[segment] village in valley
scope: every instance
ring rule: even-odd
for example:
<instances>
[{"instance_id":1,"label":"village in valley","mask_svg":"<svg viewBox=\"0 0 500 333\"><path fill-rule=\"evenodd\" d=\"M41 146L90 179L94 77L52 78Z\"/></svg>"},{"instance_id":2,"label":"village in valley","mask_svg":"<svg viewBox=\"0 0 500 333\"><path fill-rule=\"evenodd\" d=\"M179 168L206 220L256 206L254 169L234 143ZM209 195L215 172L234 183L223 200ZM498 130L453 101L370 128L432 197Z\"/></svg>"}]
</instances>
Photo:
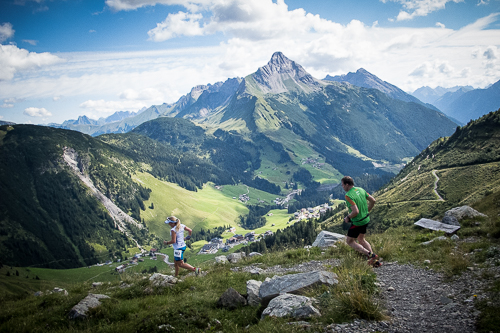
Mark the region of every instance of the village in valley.
<instances>
[{"instance_id":1,"label":"village in valley","mask_svg":"<svg viewBox=\"0 0 500 333\"><path fill-rule=\"evenodd\" d=\"M244 235L240 234L236 234L236 228L233 227L225 231L228 233L233 233L234 235L224 241L222 238L215 238L201 248L198 254L215 254L220 250L223 252L228 252L233 247L237 245L244 245L253 242L260 241L261 238L265 238L274 234L274 231L268 230L260 234L256 234L253 230ZM327 213L327 212L333 208L327 203L314 207L303 208L299 211L295 212L287 223L288 224L292 224L303 220L316 219ZM272 213L268 213L268 216L272 216ZM275 224L270 225L275 227Z\"/></svg>"}]
</instances>

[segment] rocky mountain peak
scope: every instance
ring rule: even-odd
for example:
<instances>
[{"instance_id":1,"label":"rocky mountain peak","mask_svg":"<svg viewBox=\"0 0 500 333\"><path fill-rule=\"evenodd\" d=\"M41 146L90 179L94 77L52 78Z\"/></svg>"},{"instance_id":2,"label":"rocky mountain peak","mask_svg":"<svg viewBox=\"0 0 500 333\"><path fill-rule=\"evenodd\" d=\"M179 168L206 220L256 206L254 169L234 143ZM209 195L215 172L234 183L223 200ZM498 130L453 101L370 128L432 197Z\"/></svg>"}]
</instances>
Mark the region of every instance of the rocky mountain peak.
<instances>
[{"instance_id":1,"label":"rocky mountain peak","mask_svg":"<svg viewBox=\"0 0 500 333\"><path fill-rule=\"evenodd\" d=\"M260 90L265 93L278 93L287 92L291 90L301 90L307 92L318 90L322 85L308 73L304 69L301 65L289 59L281 52L275 52L268 63L264 66L259 68L252 76L254 80L258 83Z\"/></svg>"}]
</instances>

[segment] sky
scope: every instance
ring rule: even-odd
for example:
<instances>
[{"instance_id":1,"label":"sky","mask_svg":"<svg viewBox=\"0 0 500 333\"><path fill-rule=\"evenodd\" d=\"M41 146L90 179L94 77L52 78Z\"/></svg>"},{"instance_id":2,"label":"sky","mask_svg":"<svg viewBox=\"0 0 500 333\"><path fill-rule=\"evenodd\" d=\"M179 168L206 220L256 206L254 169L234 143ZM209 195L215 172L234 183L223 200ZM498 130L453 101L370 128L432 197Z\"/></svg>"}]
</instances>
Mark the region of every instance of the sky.
<instances>
[{"instance_id":1,"label":"sky","mask_svg":"<svg viewBox=\"0 0 500 333\"><path fill-rule=\"evenodd\" d=\"M408 92L423 86L436 87L470 86L484 88L500 79L500 0L363 0L349 1L327 0L0 0L0 120L18 123L39 124L58 123L84 115L94 119L108 116L117 111L137 111L152 105L175 102L197 85L213 84L230 78L247 76L266 64L274 52L280 51L316 78L344 74L363 68L382 79Z\"/></svg>"}]
</instances>

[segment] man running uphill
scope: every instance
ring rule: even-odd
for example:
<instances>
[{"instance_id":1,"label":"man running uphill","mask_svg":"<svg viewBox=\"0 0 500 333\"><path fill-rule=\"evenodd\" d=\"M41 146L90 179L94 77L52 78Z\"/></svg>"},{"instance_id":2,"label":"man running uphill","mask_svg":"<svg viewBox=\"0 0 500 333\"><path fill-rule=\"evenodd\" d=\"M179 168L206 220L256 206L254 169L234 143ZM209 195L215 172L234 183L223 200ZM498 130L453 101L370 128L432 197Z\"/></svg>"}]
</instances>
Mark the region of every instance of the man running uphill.
<instances>
[{"instance_id":1,"label":"man running uphill","mask_svg":"<svg viewBox=\"0 0 500 333\"><path fill-rule=\"evenodd\" d=\"M184 262L183 254L186 249L186 245L185 241L191 238L192 230L186 226L180 223L180 220L174 216L169 216L165 222L167 224L171 227L171 241L164 241L164 245L173 244L174 252L174 258L175 276L177 277L179 273L181 267L195 272L198 276L200 272L200 268L196 268ZM184 236L184 231L187 231L190 235L185 238Z\"/></svg>"},{"instance_id":2,"label":"man running uphill","mask_svg":"<svg viewBox=\"0 0 500 333\"><path fill-rule=\"evenodd\" d=\"M377 255L372 252L371 245L366 241L365 237L367 226L370 221L369 213L374 206L376 200L362 188L354 186L354 182L352 178L348 176L344 176L341 181L341 185L346 193L345 198L349 210L349 214L343 219L347 223L352 222L352 226L348 230L346 243L351 247L362 254L367 256L369 264L375 267L381 266Z\"/></svg>"}]
</instances>

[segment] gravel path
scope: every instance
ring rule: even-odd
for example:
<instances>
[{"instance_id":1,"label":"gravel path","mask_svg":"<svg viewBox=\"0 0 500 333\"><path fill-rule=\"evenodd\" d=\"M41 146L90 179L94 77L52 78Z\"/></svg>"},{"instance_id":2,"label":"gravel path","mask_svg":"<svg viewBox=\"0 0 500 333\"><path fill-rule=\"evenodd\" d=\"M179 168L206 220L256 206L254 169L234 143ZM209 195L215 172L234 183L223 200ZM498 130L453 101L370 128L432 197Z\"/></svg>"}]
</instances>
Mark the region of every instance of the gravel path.
<instances>
[{"instance_id":1,"label":"gravel path","mask_svg":"<svg viewBox=\"0 0 500 333\"><path fill-rule=\"evenodd\" d=\"M475 332L475 322L479 313L474 306L476 298L480 299L484 295L485 281L480 278L481 270L468 271L450 281L445 280L443 275L432 270L418 267L408 264L386 263L382 267L373 269L377 276L377 284L380 289L379 300L387 310L388 320L379 322L362 320L355 320L349 323L339 324L333 324L325 327L325 332L341 332L345 333L370 332L385 332L389 333L404 332L459 332L464 333ZM287 268L283 268L279 265L263 269L255 265L240 268L236 267L231 270L244 271L259 274L274 274L281 275L293 272L303 272L323 269L327 266L337 266L341 261L337 259L321 260L314 260Z\"/></svg>"},{"instance_id":2,"label":"gravel path","mask_svg":"<svg viewBox=\"0 0 500 333\"><path fill-rule=\"evenodd\" d=\"M401 265L397 263L385 263L382 267L375 269L380 290L380 300L385 306L389 320L378 322L359 320L346 324L332 324L326 328L325 332L386 332L390 333L401 332L459 332L464 333L475 332L475 322L479 313L474 306L475 299L484 296L485 281L479 278L480 270L469 271L450 281L446 281L441 274L429 269L420 268L407 264Z\"/></svg>"}]
</instances>

